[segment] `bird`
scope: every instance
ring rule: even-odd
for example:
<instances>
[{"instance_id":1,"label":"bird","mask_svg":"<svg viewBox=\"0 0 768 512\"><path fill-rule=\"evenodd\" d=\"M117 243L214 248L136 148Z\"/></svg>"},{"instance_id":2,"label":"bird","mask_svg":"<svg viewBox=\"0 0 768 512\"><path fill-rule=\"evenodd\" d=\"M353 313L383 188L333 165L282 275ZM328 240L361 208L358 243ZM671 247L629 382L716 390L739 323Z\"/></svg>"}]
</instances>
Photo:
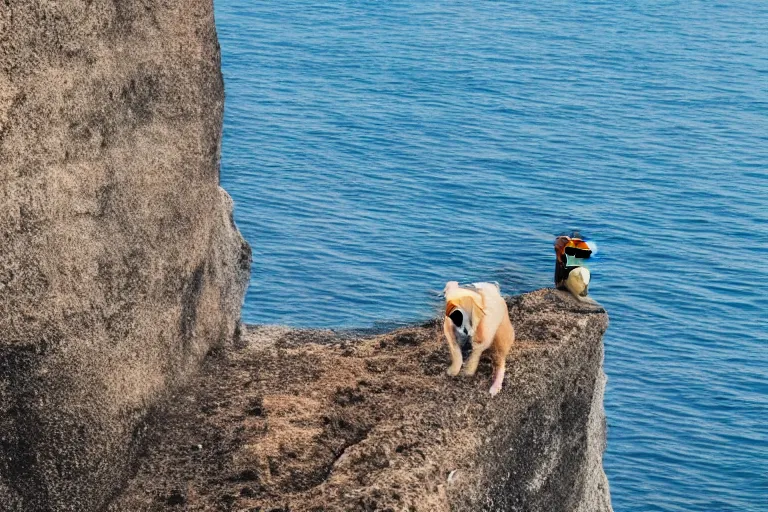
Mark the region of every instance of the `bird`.
<instances>
[{"instance_id":1,"label":"bird","mask_svg":"<svg viewBox=\"0 0 768 512\"><path fill-rule=\"evenodd\" d=\"M584 265L585 260L591 257L592 250L576 231L570 236L560 236L555 239L554 248L556 255L555 284L558 289L566 289L579 299L587 296L591 275L589 271Z\"/></svg>"}]
</instances>

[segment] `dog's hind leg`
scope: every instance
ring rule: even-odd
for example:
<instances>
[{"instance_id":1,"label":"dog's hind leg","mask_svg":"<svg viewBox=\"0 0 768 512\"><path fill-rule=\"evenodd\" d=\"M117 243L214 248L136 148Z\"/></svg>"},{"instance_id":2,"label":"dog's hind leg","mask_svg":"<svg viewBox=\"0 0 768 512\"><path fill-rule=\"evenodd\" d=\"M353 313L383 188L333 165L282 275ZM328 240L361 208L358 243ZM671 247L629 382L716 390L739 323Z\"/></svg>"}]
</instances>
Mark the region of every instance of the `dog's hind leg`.
<instances>
[{"instance_id":1,"label":"dog's hind leg","mask_svg":"<svg viewBox=\"0 0 768 512\"><path fill-rule=\"evenodd\" d=\"M489 393L494 397L501 390L505 374L505 368L506 358L514 342L514 330L508 317L508 312L506 317L502 322L496 332L494 337L493 346L494 379Z\"/></svg>"},{"instance_id":2,"label":"dog's hind leg","mask_svg":"<svg viewBox=\"0 0 768 512\"><path fill-rule=\"evenodd\" d=\"M501 356L498 352L494 352L493 356L494 364L494 379L491 387L489 391L492 396L495 396L500 391L502 387L505 374L505 357Z\"/></svg>"}]
</instances>

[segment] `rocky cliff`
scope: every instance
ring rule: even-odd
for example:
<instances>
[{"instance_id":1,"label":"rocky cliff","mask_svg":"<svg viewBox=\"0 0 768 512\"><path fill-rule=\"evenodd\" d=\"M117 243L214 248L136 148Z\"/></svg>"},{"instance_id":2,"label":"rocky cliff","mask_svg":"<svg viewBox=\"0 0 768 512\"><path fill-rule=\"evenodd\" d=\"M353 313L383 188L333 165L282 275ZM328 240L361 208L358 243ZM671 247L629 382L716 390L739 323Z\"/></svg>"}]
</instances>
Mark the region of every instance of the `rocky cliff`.
<instances>
[{"instance_id":1,"label":"rocky cliff","mask_svg":"<svg viewBox=\"0 0 768 512\"><path fill-rule=\"evenodd\" d=\"M580 302L562 291L542 290L510 299L510 313L519 339L509 358L507 378L502 392L492 399L488 393L491 369L486 359L475 378L449 378L445 374L449 359L438 322L375 336L367 336L263 326L248 328L241 348L224 349L211 358L187 390L169 399L164 413L154 418L145 454L124 493L111 504L110 511L213 510L289 511L345 511L349 510L611 512L608 484L601 464L605 438L603 351L602 338L609 319L599 305Z\"/></svg>"},{"instance_id":2,"label":"rocky cliff","mask_svg":"<svg viewBox=\"0 0 768 512\"><path fill-rule=\"evenodd\" d=\"M603 309L549 289L510 299L510 312L518 335L503 393L492 399L487 392L491 368L486 360L475 379L446 377L448 357L437 322L375 336L273 327L249 327L237 344L239 311L249 272L250 250L231 221L232 200L217 186L223 95L211 0L65 0L58 2L0 1L0 511L284 510L439 510L610 511L610 499L601 461L604 444L602 337L608 321Z\"/></svg>"},{"instance_id":3,"label":"rocky cliff","mask_svg":"<svg viewBox=\"0 0 768 512\"><path fill-rule=\"evenodd\" d=\"M0 510L97 510L126 479L134 453L143 435L143 418L160 397L186 380L209 350L234 336L249 271L250 249L232 223L230 198L218 186L218 162L222 121L223 89L211 0L34 1L14 0L0 3Z\"/></svg>"}]
</instances>

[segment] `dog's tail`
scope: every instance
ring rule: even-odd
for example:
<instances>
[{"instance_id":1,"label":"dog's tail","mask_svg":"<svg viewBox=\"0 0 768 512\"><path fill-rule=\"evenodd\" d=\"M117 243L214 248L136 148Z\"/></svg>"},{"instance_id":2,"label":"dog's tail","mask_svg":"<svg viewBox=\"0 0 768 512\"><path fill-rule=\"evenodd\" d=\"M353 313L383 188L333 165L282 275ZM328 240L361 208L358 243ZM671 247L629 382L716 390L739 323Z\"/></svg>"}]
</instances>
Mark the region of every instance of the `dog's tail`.
<instances>
[{"instance_id":1,"label":"dog's tail","mask_svg":"<svg viewBox=\"0 0 768 512\"><path fill-rule=\"evenodd\" d=\"M459 288L459 283L456 281L450 281L446 283L446 284L443 291L443 294L446 295L451 291L457 288Z\"/></svg>"}]
</instances>

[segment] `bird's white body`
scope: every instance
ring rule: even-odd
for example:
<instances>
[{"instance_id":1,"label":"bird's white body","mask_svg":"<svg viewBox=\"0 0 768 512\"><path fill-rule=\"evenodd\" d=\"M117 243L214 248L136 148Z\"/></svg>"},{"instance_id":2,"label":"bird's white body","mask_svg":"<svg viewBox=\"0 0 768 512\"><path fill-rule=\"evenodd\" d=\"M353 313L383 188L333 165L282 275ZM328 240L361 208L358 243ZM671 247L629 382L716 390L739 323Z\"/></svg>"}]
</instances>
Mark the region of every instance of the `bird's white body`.
<instances>
[{"instance_id":1,"label":"bird's white body","mask_svg":"<svg viewBox=\"0 0 768 512\"><path fill-rule=\"evenodd\" d=\"M565 283L566 288L576 297L585 297L588 293L588 287L590 280L590 271L585 267L578 267L571 270L569 273Z\"/></svg>"}]
</instances>

